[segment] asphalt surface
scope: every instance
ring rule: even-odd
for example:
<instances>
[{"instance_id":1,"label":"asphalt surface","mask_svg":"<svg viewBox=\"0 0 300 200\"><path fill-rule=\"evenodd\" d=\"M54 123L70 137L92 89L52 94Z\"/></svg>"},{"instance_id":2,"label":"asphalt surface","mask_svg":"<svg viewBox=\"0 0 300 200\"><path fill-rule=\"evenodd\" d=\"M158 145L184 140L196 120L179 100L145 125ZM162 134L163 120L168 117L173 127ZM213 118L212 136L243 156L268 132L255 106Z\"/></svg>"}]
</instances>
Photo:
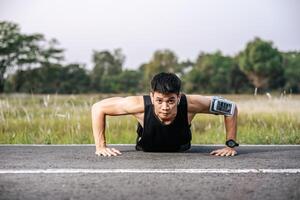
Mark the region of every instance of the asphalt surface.
<instances>
[{"instance_id":1,"label":"asphalt surface","mask_svg":"<svg viewBox=\"0 0 300 200\"><path fill-rule=\"evenodd\" d=\"M208 154L212 151L222 146L194 146L188 151L181 153L148 153L136 151L133 145L119 146L112 146L120 150L123 154L117 157L99 157L94 154L95 148L91 146L5 146L0 146L0 199L131 199L230 199L300 199L300 146L244 146L238 147L238 155L233 157L217 157ZM298 173L228 173L220 171L215 173L152 173L148 172L128 173L67 173L71 169L83 170L132 169L140 170L145 169L149 170L180 169L228 169L236 170L249 169L298 169ZM66 173L25 173L27 170L49 170L54 169L66 170ZM15 171L20 173L9 173L5 171Z\"/></svg>"}]
</instances>

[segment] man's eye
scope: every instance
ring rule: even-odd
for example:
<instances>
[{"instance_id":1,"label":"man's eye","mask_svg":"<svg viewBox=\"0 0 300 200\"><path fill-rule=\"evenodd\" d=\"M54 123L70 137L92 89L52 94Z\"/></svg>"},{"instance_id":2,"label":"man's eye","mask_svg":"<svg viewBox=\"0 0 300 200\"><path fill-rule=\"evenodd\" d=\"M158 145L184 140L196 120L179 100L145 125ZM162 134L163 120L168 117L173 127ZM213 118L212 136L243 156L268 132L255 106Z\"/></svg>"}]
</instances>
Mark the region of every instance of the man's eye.
<instances>
[{"instance_id":1,"label":"man's eye","mask_svg":"<svg viewBox=\"0 0 300 200\"><path fill-rule=\"evenodd\" d=\"M174 103L174 100L169 100L169 103L172 104Z\"/></svg>"},{"instance_id":2,"label":"man's eye","mask_svg":"<svg viewBox=\"0 0 300 200\"><path fill-rule=\"evenodd\" d=\"M162 103L162 100L157 100L158 103Z\"/></svg>"}]
</instances>

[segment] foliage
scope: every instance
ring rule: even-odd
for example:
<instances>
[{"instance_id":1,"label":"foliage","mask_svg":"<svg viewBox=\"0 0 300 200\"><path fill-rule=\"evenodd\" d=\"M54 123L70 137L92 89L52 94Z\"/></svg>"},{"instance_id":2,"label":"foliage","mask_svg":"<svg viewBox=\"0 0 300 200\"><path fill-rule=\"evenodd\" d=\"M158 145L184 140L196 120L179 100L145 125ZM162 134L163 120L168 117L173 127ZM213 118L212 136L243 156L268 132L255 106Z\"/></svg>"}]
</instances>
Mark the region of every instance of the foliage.
<instances>
[{"instance_id":1,"label":"foliage","mask_svg":"<svg viewBox=\"0 0 300 200\"><path fill-rule=\"evenodd\" d=\"M26 93L86 93L89 85L89 77L84 68L77 64L70 64L66 66L62 66L58 64L49 64L42 67L28 70L17 70L17 72L8 79L8 86L12 91Z\"/></svg>"},{"instance_id":2,"label":"foliage","mask_svg":"<svg viewBox=\"0 0 300 200\"><path fill-rule=\"evenodd\" d=\"M185 79L189 84L185 86L188 92L203 92L224 93L228 93L232 91L231 87L232 83L232 72L234 67L234 63L233 59L229 57L223 56L221 52L217 52L212 54L208 54L202 53L198 56L194 67L187 75Z\"/></svg>"},{"instance_id":3,"label":"foliage","mask_svg":"<svg viewBox=\"0 0 300 200\"><path fill-rule=\"evenodd\" d=\"M93 93L97 92L104 93L148 93L150 89L150 81L155 74L161 72L169 72L176 73L182 80L183 92L192 93L252 93L255 87L264 92L268 92L277 90L300 93L300 52L281 52L273 46L273 42L255 38L247 43L246 47L238 55L226 56L220 51L212 53L201 52L195 60L186 60L180 61L177 55L170 49L156 50L149 62L144 63L136 70L123 69L125 57L121 49L96 51L92 53L93 69L86 69L83 65L74 63L70 64L62 64L63 56L63 49L57 48L58 43L57 39L46 40L42 34L27 34L21 33L19 26L13 22L0 21L0 93L4 92L11 93L15 92L32 93Z\"/></svg>"},{"instance_id":4,"label":"foliage","mask_svg":"<svg viewBox=\"0 0 300 200\"><path fill-rule=\"evenodd\" d=\"M115 80L115 76L119 75L122 71L123 64L125 60L125 57L122 53L121 49L117 49L112 53L108 51L94 51L93 54L92 59L94 64L94 68L92 69L91 78L91 85L94 90L100 92L106 92L110 90L107 87L110 83L107 82L114 82Z\"/></svg>"},{"instance_id":5,"label":"foliage","mask_svg":"<svg viewBox=\"0 0 300 200\"><path fill-rule=\"evenodd\" d=\"M62 54L63 50L55 47L57 45L57 41L53 39L50 41L48 46L43 44L45 41L43 34L33 34L29 35L21 33L18 25L10 22L0 21L0 93L3 92L4 86L4 78L8 68L12 68L16 66L20 67L27 66L31 66L34 64L41 64L50 63L54 61L59 61L63 58Z\"/></svg>"},{"instance_id":6,"label":"foliage","mask_svg":"<svg viewBox=\"0 0 300 200\"><path fill-rule=\"evenodd\" d=\"M291 90L291 92L299 93L300 91L300 52L286 52L288 53L283 53L284 61L284 69L285 67L284 75L286 82L285 87L287 90Z\"/></svg>"},{"instance_id":7,"label":"foliage","mask_svg":"<svg viewBox=\"0 0 300 200\"><path fill-rule=\"evenodd\" d=\"M179 71L178 59L174 52L173 52L169 50L157 50L159 51L155 51L150 61L144 65L144 86L148 86L147 87L148 92L150 89L150 85L149 83L152 78L156 73L163 72L168 72L175 73Z\"/></svg>"},{"instance_id":8,"label":"foliage","mask_svg":"<svg viewBox=\"0 0 300 200\"><path fill-rule=\"evenodd\" d=\"M264 41L257 37L252 41L248 42L245 50L240 53L238 57L240 69L246 74L248 78L255 87L265 89L269 88L273 88L277 86L282 82L283 68L283 60L281 55L279 51L275 48L273 46L272 42Z\"/></svg>"}]
</instances>

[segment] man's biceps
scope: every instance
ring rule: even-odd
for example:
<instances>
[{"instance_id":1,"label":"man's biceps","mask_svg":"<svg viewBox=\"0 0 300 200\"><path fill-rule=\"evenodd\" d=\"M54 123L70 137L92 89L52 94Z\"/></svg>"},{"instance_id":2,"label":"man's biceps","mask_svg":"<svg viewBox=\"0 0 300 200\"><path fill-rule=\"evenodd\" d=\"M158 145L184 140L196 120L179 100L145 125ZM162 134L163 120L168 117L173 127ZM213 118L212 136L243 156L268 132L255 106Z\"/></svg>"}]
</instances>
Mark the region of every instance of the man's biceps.
<instances>
[{"instance_id":1,"label":"man's biceps","mask_svg":"<svg viewBox=\"0 0 300 200\"><path fill-rule=\"evenodd\" d=\"M209 110L209 106L208 106L201 104L200 105L196 105L192 106L191 107L189 110L189 112L195 114L195 115L199 113L210 113Z\"/></svg>"},{"instance_id":2,"label":"man's biceps","mask_svg":"<svg viewBox=\"0 0 300 200\"><path fill-rule=\"evenodd\" d=\"M106 114L108 115L112 115L110 116L117 115L121 115L128 114L128 112L125 108L120 105L114 105L112 106L108 108L107 107Z\"/></svg>"},{"instance_id":3,"label":"man's biceps","mask_svg":"<svg viewBox=\"0 0 300 200\"><path fill-rule=\"evenodd\" d=\"M117 98L119 99L115 99L110 102L106 102L102 107L106 115L122 115L131 114L135 113L136 110L138 110L137 103L132 101L132 99L128 98Z\"/></svg>"},{"instance_id":4,"label":"man's biceps","mask_svg":"<svg viewBox=\"0 0 300 200\"><path fill-rule=\"evenodd\" d=\"M131 105L130 107L130 102L126 101L126 99L123 99L123 100L119 102L115 105L115 109L119 111L118 112L122 113L123 114L130 114L130 109Z\"/></svg>"},{"instance_id":5,"label":"man's biceps","mask_svg":"<svg viewBox=\"0 0 300 200\"><path fill-rule=\"evenodd\" d=\"M204 113L209 113L210 104L211 102L211 98L207 96L201 96L197 99L196 103L197 101L197 105L199 112Z\"/></svg>"},{"instance_id":6,"label":"man's biceps","mask_svg":"<svg viewBox=\"0 0 300 200\"><path fill-rule=\"evenodd\" d=\"M100 110L106 114L107 115L120 115L126 113L125 106L123 102L123 98L111 98L111 100L110 101L106 101L110 99L108 99L104 102L101 102L99 110Z\"/></svg>"}]
</instances>

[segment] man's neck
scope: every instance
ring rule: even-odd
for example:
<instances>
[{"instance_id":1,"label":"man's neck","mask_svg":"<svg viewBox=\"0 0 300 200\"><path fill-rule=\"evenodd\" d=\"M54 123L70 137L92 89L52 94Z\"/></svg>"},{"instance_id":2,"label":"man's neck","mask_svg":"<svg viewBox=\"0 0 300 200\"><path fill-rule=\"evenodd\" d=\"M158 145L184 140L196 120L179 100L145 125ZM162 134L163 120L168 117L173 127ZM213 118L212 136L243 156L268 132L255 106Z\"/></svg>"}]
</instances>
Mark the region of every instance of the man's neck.
<instances>
[{"instance_id":1,"label":"man's neck","mask_svg":"<svg viewBox=\"0 0 300 200\"><path fill-rule=\"evenodd\" d=\"M162 123L167 125L172 123L175 119L177 114L177 110L176 109L176 113L175 113L169 118L164 120L160 118L158 114L154 111L154 112L156 116L160 121Z\"/></svg>"}]
</instances>

